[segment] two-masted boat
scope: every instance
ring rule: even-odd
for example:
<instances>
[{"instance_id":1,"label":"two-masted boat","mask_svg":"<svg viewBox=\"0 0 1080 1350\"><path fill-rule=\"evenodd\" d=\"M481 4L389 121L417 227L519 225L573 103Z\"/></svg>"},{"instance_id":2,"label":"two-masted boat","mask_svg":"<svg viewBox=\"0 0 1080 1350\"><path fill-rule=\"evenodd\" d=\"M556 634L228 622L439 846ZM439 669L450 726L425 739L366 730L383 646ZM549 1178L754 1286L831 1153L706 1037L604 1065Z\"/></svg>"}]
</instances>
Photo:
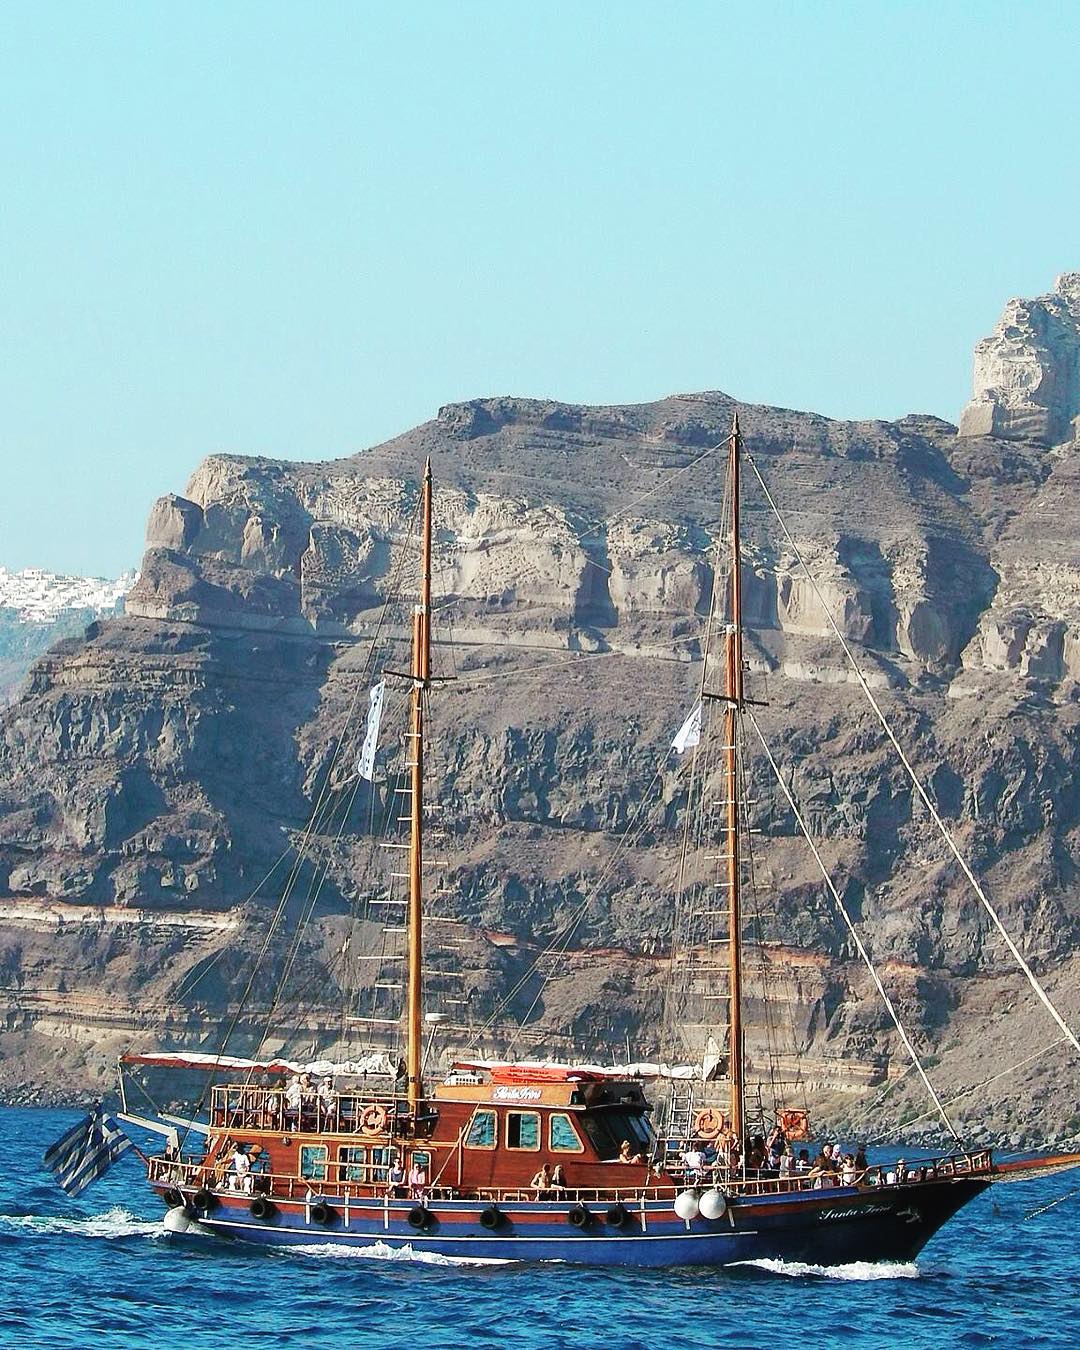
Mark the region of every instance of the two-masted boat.
<instances>
[{"instance_id":1,"label":"two-masted boat","mask_svg":"<svg viewBox=\"0 0 1080 1350\"><path fill-rule=\"evenodd\" d=\"M432 686L432 474L424 472L420 509L420 588L413 619L407 738L407 838L403 1060L395 1065L385 1056L346 1064L169 1052L126 1055L120 1085L137 1064L190 1069L210 1078L208 1108L196 1118L138 1116L124 1097L122 1118L151 1125L168 1136L164 1151L148 1159L149 1183L165 1204L167 1228L259 1243L366 1249L381 1244L458 1258L550 1260L633 1266L720 1265L768 1257L828 1264L913 1258L947 1220L997 1179L1080 1163L1078 1156L1000 1165L989 1149L967 1150L958 1139L948 1153L889 1165L792 1164L793 1146L811 1137L805 1112L777 1102L767 1151L748 1118L744 1030L740 748L745 708L739 517L741 443L737 419L728 442L723 615L714 601L713 636L723 640L718 660L704 660L701 692L708 714L722 807L711 847L719 865L708 884L722 911L727 938L713 948L726 1044L708 1076L725 1082L721 1100L675 1068L460 1058L434 1082L425 1077L425 727ZM681 750L704 745L700 704L681 733ZM655 1119L648 1093L664 1097ZM775 1152L777 1129L787 1147Z\"/></svg>"}]
</instances>

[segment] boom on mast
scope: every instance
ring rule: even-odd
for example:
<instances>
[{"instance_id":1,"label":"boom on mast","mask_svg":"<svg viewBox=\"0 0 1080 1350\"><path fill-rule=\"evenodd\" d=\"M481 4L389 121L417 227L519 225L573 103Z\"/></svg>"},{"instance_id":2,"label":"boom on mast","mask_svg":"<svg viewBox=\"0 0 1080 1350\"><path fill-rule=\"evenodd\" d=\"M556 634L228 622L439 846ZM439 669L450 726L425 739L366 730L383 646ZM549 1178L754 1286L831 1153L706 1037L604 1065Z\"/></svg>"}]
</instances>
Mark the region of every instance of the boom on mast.
<instances>
[{"instance_id":1,"label":"boom on mast","mask_svg":"<svg viewBox=\"0 0 1080 1350\"><path fill-rule=\"evenodd\" d=\"M414 610L410 739L412 743L411 772L411 812L407 930L406 1066L408 1105L415 1122L421 1100L423 911L422 894L423 862L423 800L425 696L430 683L431 618L432 492L431 458L426 463L422 489L421 526L421 574L419 603Z\"/></svg>"}]
</instances>

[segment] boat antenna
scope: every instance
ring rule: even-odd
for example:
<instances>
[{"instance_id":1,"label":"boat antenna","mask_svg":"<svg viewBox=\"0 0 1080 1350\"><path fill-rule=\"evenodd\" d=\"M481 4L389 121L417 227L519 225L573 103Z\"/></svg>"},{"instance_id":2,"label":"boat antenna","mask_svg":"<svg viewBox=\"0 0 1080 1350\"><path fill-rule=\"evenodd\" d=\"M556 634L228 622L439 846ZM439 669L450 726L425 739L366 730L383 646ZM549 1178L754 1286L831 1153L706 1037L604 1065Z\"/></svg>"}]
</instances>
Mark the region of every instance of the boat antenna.
<instances>
[{"instance_id":1,"label":"boat antenna","mask_svg":"<svg viewBox=\"0 0 1080 1350\"><path fill-rule=\"evenodd\" d=\"M421 1079L422 1043L422 1000L423 909L422 905L424 730L425 699L430 683L431 623L432 487L431 457L426 462L422 487L421 558L420 599L414 611L410 740L413 752L407 763L411 774L410 811L409 892L407 926L406 1070L408 1106L414 1122L418 1117L422 1087Z\"/></svg>"},{"instance_id":2,"label":"boat antenna","mask_svg":"<svg viewBox=\"0 0 1080 1350\"><path fill-rule=\"evenodd\" d=\"M731 618L727 633L724 708L724 728L727 886L729 901L728 928L729 992L729 1064L731 1128L736 1138L742 1140L744 1125L744 1054L742 1020L741 908L739 838L740 786L738 768L738 740L743 699L743 664L741 606L741 567L739 502L741 436L737 410L734 415L728 445L731 550L729 585Z\"/></svg>"}]
</instances>

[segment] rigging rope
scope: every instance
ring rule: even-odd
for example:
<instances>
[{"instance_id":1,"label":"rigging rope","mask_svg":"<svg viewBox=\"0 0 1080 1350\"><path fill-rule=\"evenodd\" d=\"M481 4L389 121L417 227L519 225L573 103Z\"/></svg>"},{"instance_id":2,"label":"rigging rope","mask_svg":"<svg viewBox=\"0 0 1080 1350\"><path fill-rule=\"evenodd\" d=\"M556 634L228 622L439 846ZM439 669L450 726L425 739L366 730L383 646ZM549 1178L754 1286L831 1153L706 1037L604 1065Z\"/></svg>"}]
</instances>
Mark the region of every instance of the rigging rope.
<instances>
[{"instance_id":1,"label":"rigging rope","mask_svg":"<svg viewBox=\"0 0 1080 1350\"><path fill-rule=\"evenodd\" d=\"M1062 1036L1005 1069L1001 1070L981 1081L963 1089L946 1099L944 1105L948 1108L965 1097L1014 1072L1046 1054L1065 1042L1066 1038ZM905 1130L924 1121L934 1114L931 1110L911 1119L898 1122ZM871 1144L886 1142L891 1138L888 1134L882 1134L866 1141ZM886 1090L899 1083L909 1070L905 1070ZM882 1093L878 1100L879 1105L886 1093ZM861 1119L865 1120L869 1112L864 1112Z\"/></svg>"},{"instance_id":2,"label":"rigging rope","mask_svg":"<svg viewBox=\"0 0 1080 1350\"><path fill-rule=\"evenodd\" d=\"M955 1141L963 1147L963 1141L948 1116L930 1080L894 1006L883 985L837 889L798 808L793 795L786 782L752 711L744 710L757 735L769 764L818 865L825 883L866 966L912 1062L919 1074L941 1118Z\"/></svg>"},{"instance_id":3,"label":"rigging rope","mask_svg":"<svg viewBox=\"0 0 1080 1350\"><path fill-rule=\"evenodd\" d=\"M1080 1052L1080 1040L1067 1023L1042 986L1000 918L955 842L902 748L850 648L837 625L813 575L795 543L752 455L744 456L751 466L768 504L776 517L785 538L807 578L835 636L838 640L865 696L893 746L912 784L981 903L1026 977L1031 987L1075 1050Z\"/></svg>"}]
</instances>

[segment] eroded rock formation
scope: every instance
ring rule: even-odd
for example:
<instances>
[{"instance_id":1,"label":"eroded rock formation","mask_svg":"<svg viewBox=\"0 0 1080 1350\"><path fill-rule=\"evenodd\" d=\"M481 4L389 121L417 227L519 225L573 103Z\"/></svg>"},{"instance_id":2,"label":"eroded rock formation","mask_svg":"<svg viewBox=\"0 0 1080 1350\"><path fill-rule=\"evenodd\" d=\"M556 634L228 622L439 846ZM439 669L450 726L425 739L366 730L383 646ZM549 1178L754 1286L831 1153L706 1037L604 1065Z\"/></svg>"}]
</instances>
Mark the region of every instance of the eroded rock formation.
<instances>
[{"instance_id":1,"label":"eroded rock formation","mask_svg":"<svg viewBox=\"0 0 1080 1350\"><path fill-rule=\"evenodd\" d=\"M428 454L437 474L438 588L452 618L457 680L442 690L437 717L447 883L471 941L465 955L478 1008L488 1011L552 934L584 906L567 970L540 992L538 1032L552 1047L630 1033L640 1054L652 1052L666 969L681 787L665 748L695 695L702 615L709 602L719 463L707 448L723 440L736 403L719 393L627 407L583 408L506 397L447 407L431 422L371 451L324 465L214 456L152 510L142 571L122 619L100 624L46 656L0 727L0 914L9 1014L6 1053L67 1054L55 1031L63 1014L85 1028L98 1066L140 1020L121 1009L154 1005L189 1039L228 1003L246 943L281 890L272 870L309 818L357 691ZM856 650L952 827L1069 1012L1078 1012L1074 954L1078 924L1080 594L1074 461L1029 442L967 435L932 417L849 424L772 408L740 406L747 447L781 505L816 586L776 530L748 471L746 609L760 718L905 1013L957 1083L971 1077L986 1036L989 990L1030 1011L984 918L919 811L832 638L830 618ZM761 926L813 1088L846 1090L900 1070L894 1040L761 761L747 768L763 832ZM326 1007L341 1006L334 960L350 903L367 884L369 799L359 796L317 838L324 918L307 955L326 964ZM639 848L611 859L655 773L663 788ZM1009 1082L998 1091L1006 1121L1020 1130L1035 1123L1033 1099ZM1066 1131L1067 1077L1047 1083L1056 1128Z\"/></svg>"},{"instance_id":2,"label":"eroded rock formation","mask_svg":"<svg viewBox=\"0 0 1080 1350\"><path fill-rule=\"evenodd\" d=\"M991 436L1049 446L1080 440L1080 272L1062 273L1051 293L1033 300L1011 299L992 335L976 344L974 368L974 396L961 415L960 434L964 436Z\"/></svg>"}]
</instances>

